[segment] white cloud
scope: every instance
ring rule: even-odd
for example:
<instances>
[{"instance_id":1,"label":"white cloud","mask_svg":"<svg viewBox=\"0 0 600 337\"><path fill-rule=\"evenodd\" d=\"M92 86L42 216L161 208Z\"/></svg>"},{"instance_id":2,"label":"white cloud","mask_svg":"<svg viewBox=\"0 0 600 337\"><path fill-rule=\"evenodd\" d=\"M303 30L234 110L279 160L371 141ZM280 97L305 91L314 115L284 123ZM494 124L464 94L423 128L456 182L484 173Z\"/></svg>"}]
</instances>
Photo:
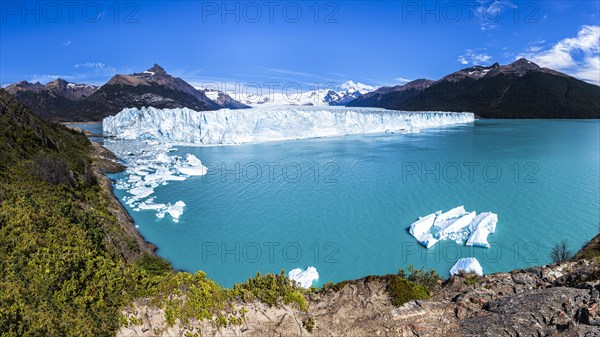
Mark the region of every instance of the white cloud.
<instances>
[{"instance_id":1,"label":"white cloud","mask_svg":"<svg viewBox=\"0 0 600 337\"><path fill-rule=\"evenodd\" d=\"M71 45L72 43L72 41L68 40L64 42L62 46L65 47L67 47Z\"/></svg>"},{"instance_id":2,"label":"white cloud","mask_svg":"<svg viewBox=\"0 0 600 337\"><path fill-rule=\"evenodd\" d=\"M477 23L480 25L481 30L487 30L496 28L499 21L501 17L508 16L508 13L505 11L517 9L517 5L508 0L477 0L478 5L473 7L473 13Z\"/></svg>"},{"instance_id":3,"label":"white cloud","mask_svg":"<svg viewBox=\"0 0 600 337\"><path fill-rule=\"evenodd\" d=\"M578 33L576 37L565 38L550 46L543 47L538 43L534 43L523 53L517 56L517 58L524 57L543 67L554 69L595 84L600 84L600 26L583 26Z\"/></svg>"},{"instance_id":4,"label":"white cloud","mask_svg":"<svg viewBox=\"0 0 600 337\"><path fill-rule=\"evenodd\" d=\"M61 78L68 81L73 79L75 77L68 75L49 75L45 74L41 75L36 74L28 81L34 83L39 82L43 84L53 81L59 78Z\"/></svg>"},{"instance_id":5,"label":"white cloud","mask_svg":"<svg viewBox=\"0 0 600 337\"><path fill-rule=\"evenodd\" d=\"M399 76L400 77L395 78L395 80L403 83L407 83L412 81L413 80L409 79Z\"/></svg>"},{"instance_id":6,"label":"white cloud","mask_svg":"<svg viewBox=\"0 0 600 337\"><path fill-rule=\"evenodd\" d=\"M459 56L457 60L457 62L458 62L464 65L471 64L478 65L482 65L489 64L489 62L492 58L491 56L483 52L479 53L473 50L469 49L465 51L465 54Z\"/></svg>"},{"instance_id":7,"label":"white cloud","mask_svg":"<svg viewBox=\"0 0 600 337\"><path fill-rule=\"evenodd\" d=\"M101 69L105 67L105 64L97 62L85 62L87 63L83 63L77 64L73 67L78 68L88 68L97 69Z\"/></svg>"},{"instance_id":8,"label":"white cloud","mask_svg":"<svg viewBox=\"0 0 600 337\"><path fill-rule=\"evenodd\" d=\"M81 71L85 71L87 74L80 74L80 77L85 78L92 76L111 76L117 73L117 69L115 67L99 62L86 62L77 64L73 66Z\"/></svg>"}]
</instances>

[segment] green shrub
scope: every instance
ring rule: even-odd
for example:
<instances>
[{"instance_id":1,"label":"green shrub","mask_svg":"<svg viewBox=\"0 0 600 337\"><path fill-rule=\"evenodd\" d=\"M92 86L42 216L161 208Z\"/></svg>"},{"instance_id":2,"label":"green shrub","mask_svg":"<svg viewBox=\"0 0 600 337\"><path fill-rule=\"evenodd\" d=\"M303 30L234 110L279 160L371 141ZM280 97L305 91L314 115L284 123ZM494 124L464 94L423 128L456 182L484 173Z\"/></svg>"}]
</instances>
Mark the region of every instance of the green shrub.
<instances>
[{"instance_id":1,"label":"green shrub","mask_svg":"<svg viewBox=\"0 0 600 337\"><path fill-rule=\"evenodd\" d=\"M136 263L138 267L152 275L164 275L172 272L172 268L171 264L167 261L157 256L152 255L148 253L144 253L140 259Z\"/></svg>"},{"instance_id":2,"label":"green shrub","mask_svg":"<svg viewBox=\"0 0 600 337\"><path fill-rule=\"evenodd\" d=\"M388 294L390 295L392 302L395 306L399 306L411 300L422 300L429 299L432 291L440 279L439 275L434 270L426 271L416 269L412 266L409 266L407 271L400 269L397 275L391 275L387 288Z\"/></svg>"},{"instance_id":3,"label":"green shrub","mask_svg":"<svg viewBox=\"0 0 600 337\"><path fill-rule=\"evenodd\" d=\"M464 277L464 283L469 286L471 286L479 283L480 281L481 283L482 278L476 275L472 274L465 274Z\"/></svg>"},{"instance_id":4,"label":"green shrub","mask_svg":"<svg viewBox=\"0 0 600 337\"><path fill-rule=\"evenodd\" d=\"M280 301L287 304L296 303L301 310L306 311L307 309L306 300L303 294L304 290L286 276L285 271L282 270L279 274L268 274L262 275L259 273L253 278L248 279L245 283L239 284L235 284L231 292L233 298L247 302L257 299L270 306L274 306L278 305Z\"/></svg>"},{"instance_id":5,"label":"green shrub","mask_svg":"<svg viewBox=\"0 0 600 337\"><path fill-rule=\"evenodd\" d=\"M411 281L405 279L398 276L394 276L390 282L387 289L389 295L390 295L392 302L394 306L400 306L412 300L422 300L429 299L430 295L428 289Z\"/></svg>"},{"instance_id":6,"label":"green shrub","mask_svg":"<svg viewBox=\"0 0 600 337\"><path fill-rule=\"evenodd\" d=\"M310 333L312 333L315 327L315 323L313 317L308 317L302 322L305 329Z\"/></svg>"}]
</instances>

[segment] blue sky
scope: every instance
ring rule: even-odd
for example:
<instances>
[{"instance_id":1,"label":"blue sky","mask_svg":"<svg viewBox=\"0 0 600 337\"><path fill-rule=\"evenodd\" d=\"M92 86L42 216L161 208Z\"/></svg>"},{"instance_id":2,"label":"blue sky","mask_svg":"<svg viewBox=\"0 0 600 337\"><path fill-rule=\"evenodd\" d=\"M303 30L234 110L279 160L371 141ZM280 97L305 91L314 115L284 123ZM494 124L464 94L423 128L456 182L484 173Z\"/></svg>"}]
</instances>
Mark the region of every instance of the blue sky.
<instances>
[{"instance_id":1,"label":"blue sky","mask_svg":"<svg viewBox=\"0 0 600 337\"><path fill-rule=\"evenodd\" d=\"M499 0L483 1L279 1L233 2L211 1L151 1L143 2L121 1L3 1L0 6L0 82L4 85L21 80L47 82L60 76L74 82L103 83L116 73L140 72L158 63L170 73L197 85L208 82L217 82L231 90L235 82L277 83L296 82L306 87L350 80L375 86L400 84L418 78L436 79L446 74L473 64L509 63L523 55L543 66L552 67L593 83L600 82L600 60L598 46L600 35L600 1L517 1Z\"/></svg>"}]
</instances>

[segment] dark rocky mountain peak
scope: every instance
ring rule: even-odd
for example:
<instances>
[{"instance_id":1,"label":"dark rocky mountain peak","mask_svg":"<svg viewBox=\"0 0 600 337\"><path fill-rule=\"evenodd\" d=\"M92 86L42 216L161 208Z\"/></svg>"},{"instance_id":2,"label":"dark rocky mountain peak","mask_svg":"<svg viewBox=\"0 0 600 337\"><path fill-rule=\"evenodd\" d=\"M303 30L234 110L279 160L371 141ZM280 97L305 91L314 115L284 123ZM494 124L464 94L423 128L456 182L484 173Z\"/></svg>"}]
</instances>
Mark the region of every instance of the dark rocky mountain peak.
<instances>
[{"instance_id":1,"label":"dark rocky mountain peak","mask_svg":"<svg viewBox=\"0 0 600 337\"><path fill-rule=\"evenodd\" d=\"M155 63L152 68L149 69L145 72L150 72L154 73L158 75L166 75L167 73L164 68Z\"/></svg>"},{"instance_id":2,"label":"dark rocky mountain peak","mask_svg":"<svg viewBox=\"0 0 600 337\"><path fill-rule=\"evenodd\" d=\"M413 81L403 84L405 85L397 86L393 87L395 92L396 91L403 91L411 89L422 90L423 90L428 87L434 82L433 80L425 79L418 79Z\"/></svg>"},{"instance_id":3,"label":"dark rocky mountain peak","mask_svg":"<svg viewBox=\"0 0 600 337\"><path fill-rule=\"evenodd\" d=\"M489 73L502 67L497 63L492 64L494 65L488 66L483 66L477 65L459 70L442 78L440 81L457 82L467 79L477 80L485 76Z\"/></svg>"}]
</instances>

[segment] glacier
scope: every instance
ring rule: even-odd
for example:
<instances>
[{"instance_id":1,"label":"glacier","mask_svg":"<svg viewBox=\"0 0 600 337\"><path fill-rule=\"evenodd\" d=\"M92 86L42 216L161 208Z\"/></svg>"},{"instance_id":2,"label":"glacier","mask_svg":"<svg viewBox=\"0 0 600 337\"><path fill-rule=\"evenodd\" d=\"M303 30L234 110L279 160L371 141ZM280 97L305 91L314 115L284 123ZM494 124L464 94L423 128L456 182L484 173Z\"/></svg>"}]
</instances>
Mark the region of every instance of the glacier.
<instances>
[{"instance_id":1,"label":"glacier","mask_svg":"<svg viewBox=\"0 0 600 337\"><path fill-rule=\"evenodd\" d=\"M299 268L293 269L288 273L288 278L295 281L299 283L302 288L310 288L315 280L319 279L319 275L316 268L310 265L305 271Z\"/></svg>"},{"instance_id":2,"label":"glacier","mask_svg":"<svg viewBox=\"0 0 600 337\"><path fill-rule=\"evenodd\" d=\"M483 276L483 270L479 262L476 258L471 257L467 258L462 258L458 260L450 270L450 275L457 275L462 271L466 273L474 273L479 276Z\"/></svg>"},{"instance_id":3,"label":"glacier","mask_svg":"<svg viewBox=\"0 0 600 337\"><path fill-rule=\"evenodd\" d=\"M491 212L484 212L480 214L476 212L467 212L463 206L458 206L446 212L439 211L420 218L409 226L409 232L417 241L428 249L435 245L439 241L449 239L453 240L458 244L465 243L466 246L474 246L490 248L487 238L489 234L495 232L498 219L498 215Z\"/></svg>"},{"instance_id":4,"label":"glacier","mask_svg":"<svg viewBox=\"0 0 600 337\"><path fill-rule=\"evenodd\" d=\"M116 115L103 119L103 132L105 136L121 139L153 140L177 144L200 145L213 145L253 143L373 133L417 132L421 129L474 122L474 114L454 112L408 112L376 108L316 107L291 107L271 106L240 110L223 109L215 111L204 111L200 112L185 108L169 109L158 109L151 107L124 109Z\"/></svg>"}]
</instances>

